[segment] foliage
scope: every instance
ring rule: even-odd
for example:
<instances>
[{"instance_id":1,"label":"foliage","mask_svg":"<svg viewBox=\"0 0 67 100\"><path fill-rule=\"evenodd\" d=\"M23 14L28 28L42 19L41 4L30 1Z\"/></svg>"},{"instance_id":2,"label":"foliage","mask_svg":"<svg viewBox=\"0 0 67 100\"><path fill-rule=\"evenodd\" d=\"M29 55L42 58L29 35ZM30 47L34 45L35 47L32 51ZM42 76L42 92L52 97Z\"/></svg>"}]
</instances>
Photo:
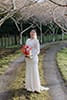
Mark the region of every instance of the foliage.
<instances>
[{"instance_id":1,"label":"foliage","mask_svg":"<svg viewBox=\"0 0 67 100\"><path fill-rule=\"evenodd\" d=\"M16 35L14 34L19 35L19 33L14 22L12 21L14 20L9 19L7 20L6 20L2 26L0 28L0 36L7 35L7 34L10 35L14 35L12 36Z\"/></svg>"}]
</instances>

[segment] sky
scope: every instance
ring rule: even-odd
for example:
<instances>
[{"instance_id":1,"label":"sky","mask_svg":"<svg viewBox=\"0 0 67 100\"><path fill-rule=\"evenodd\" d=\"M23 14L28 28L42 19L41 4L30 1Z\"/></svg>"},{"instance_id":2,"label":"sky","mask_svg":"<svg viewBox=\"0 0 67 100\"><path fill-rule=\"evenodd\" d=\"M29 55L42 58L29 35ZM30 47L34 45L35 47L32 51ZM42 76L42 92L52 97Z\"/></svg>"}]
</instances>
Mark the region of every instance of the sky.
<instances>
[{"instance_id":1,"label":"sky","mask_svg":"<svg viewBox=\"0 0 67 100\"><path fill-rule=\"evenodd\" d=\"M48 1L46 0L38 0L40 1L36 0L34 0L39 2Z\"/></svg>"}]
</instances>

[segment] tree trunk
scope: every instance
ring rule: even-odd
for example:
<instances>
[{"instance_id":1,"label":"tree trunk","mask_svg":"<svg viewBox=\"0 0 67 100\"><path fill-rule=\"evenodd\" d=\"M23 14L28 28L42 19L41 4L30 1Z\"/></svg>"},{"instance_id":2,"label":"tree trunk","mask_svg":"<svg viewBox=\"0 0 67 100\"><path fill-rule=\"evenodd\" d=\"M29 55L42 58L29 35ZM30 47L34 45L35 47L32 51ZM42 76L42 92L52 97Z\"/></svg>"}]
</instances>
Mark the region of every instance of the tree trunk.
<instances>
[{"instance_id":1,"label":"tree trunk","mask_svg":"<svg viewBox=\"0 0 67 100\"><path fill-rule=\"evenodd\" d=\"M40 32L41 36L40 34L41 38L41 42L40 40L41 44L43 43L42 39L43 41L42 34L42 24L40 22Z\"/></svg>"}]
</instances>

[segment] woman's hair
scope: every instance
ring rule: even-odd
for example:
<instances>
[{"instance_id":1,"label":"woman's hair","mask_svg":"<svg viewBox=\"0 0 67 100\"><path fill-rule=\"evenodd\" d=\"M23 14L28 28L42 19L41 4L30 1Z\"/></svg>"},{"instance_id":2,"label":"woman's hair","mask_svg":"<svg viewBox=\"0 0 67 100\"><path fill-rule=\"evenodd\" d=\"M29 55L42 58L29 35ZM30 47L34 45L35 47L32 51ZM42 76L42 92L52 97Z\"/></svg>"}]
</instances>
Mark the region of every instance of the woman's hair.
<instances>
[{"instance_id":1,"label":"woman's hair","mask_svg":"<svg viewBox=\"0 0 67 100\"><path fill-rule=\"evenodd\" d=\"M37 33L35 29L33 29L29 32L32 33L30 32L35 33L35 39L37 39Z\"/></svg>"}]
</instances>

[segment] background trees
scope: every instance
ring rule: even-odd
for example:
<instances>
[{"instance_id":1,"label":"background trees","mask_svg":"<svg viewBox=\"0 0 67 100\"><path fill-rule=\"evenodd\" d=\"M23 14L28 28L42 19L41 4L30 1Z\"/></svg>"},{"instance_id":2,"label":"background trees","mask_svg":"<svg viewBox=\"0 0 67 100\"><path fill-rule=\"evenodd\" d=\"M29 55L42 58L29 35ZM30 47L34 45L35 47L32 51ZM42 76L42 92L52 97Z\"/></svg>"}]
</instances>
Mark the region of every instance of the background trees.
<instances>
[{"instance_id":1,"label":"background trees","mask_svg":"<svg viewBox=\"0 0 67 100\"><path fill-rule=\"evenodd\" d=\"M46 35L46 32L43 32L43 30L48 23L49 25L49 21L52 24L51 22L54 22L55 23L61 28L62 32L63 33L67 31L67 13L66 15L67 9L67 0L60 0L62 1L58 0L3 0L5 1L1 0L0 1L0 23L1 29L5 23L5 21L8 21L8 19L11 19L10 23L13 23L14 27L16 27L16 29L12 31L14 31L14 33L19 33L20 35L20 44L22 44L22 34L26 32L25 31L27 32L28 29L28 31L32 28L37 28L37 31L38 29L41 37L41 43L42 41L42 36L43 34L41 33L45 33ZM49 30L51 29L47 29L47 31L49 34L48 30ZM17 28L17 32L15 31ZM25 23L25 27L24 25ZM50 26L52 27L52 25ZM9 25L9 22L8 23ZM54 33L55 35L55 32Z\"/></svg>"}]
</instances>

